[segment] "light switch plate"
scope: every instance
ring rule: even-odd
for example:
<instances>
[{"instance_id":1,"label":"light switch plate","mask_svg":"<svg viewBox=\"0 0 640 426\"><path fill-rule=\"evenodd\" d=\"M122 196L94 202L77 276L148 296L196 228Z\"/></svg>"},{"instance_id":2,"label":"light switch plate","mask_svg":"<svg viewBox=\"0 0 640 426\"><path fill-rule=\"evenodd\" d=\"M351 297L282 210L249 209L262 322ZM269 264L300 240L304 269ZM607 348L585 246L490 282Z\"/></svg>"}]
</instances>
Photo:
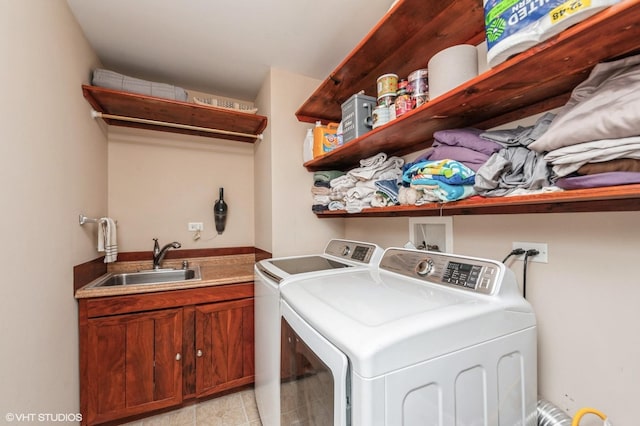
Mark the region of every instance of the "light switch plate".
<instances>
[{"instance_id":1,"label":"light switch plate","mask_svg":"<svg viewBox=\"0 0 640 426\"><path fill-rule=\"evenodd\" d=\"M192 223L188 223L188 230L191 231L203 231L203 223L201 222L190 222Z\"/></svg>"}]
</instances>

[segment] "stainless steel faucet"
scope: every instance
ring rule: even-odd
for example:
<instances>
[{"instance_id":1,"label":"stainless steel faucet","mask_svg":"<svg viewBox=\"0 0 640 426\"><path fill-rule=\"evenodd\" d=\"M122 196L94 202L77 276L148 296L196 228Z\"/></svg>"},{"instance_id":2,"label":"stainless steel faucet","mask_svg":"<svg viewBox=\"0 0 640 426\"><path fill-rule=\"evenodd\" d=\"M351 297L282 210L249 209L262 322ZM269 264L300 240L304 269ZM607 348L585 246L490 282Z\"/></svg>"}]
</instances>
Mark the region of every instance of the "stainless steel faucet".
<instances>
[{"instance_id":1,"label":"stainless steel faucet","mask_svg":"<svg viewBox=\"0 0 640 426\"><path fill-rule=\"evenodd\" d=\"M161 264L165 256L167 251L172 248L178 249L182 245L178 242L173 242L166 245L160 249L158 239L154 237L153 262L153 269L160 269Z\"/></svg>"}]
</instances>

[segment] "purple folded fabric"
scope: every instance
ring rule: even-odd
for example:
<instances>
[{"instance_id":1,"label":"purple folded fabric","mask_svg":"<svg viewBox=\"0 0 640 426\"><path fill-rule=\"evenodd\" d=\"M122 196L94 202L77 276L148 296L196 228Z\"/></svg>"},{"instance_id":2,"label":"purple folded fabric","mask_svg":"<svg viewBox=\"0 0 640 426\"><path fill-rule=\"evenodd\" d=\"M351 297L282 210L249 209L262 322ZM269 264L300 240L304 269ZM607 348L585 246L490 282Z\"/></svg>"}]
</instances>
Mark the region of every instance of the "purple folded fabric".
<instances>
[{"instance_id":1,"label":"purple folded fabric","mask_svg":"<svg viewBox=\"0 0 640 426\"><path fill-rule=\"evenodd\" d=\"M559 179L555 182L555 185L563 189L581 189L598 187L611 186L640 183L640 172L608 172L604 173L579 176L564 177Z\"/></svg>"},{"instance_id":2,"label":"purple folded fabric","mask_svg":"<svg viewBox=\"0 0 640 426\"><path fill-rule=\"evenodd\" d=\"M437 131L434 134L434 146L437 146L437 143L453 146L463 147L483 153L489 156L503 148L503 146L496 142L481 138L479 135L484 131L479 129L471 128L462 128L460 129L452 129Z\"/></svg>"},{"instance_id":3,"label":"purple folded fabric","mask_svg":"<svg viewBox=\"0 0 640 426\"><path fill-rule=\"evenodd\" d=\"M474 150L462 147L443 145L439 145L430 148L415 161L426 160L447 160L445 159L455 160L476 171L490 158L490 156Z\"/></svg>"}]
</instances>

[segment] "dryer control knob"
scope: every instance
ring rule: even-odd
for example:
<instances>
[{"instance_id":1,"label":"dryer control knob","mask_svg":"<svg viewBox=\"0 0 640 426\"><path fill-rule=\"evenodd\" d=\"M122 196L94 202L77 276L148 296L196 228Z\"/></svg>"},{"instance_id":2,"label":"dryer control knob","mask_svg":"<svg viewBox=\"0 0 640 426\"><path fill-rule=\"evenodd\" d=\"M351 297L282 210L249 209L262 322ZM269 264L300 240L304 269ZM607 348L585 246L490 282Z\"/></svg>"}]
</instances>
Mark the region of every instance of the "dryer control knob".
<instances>
[{"instance_id":1,"label":"dryer control knob","mask_svg":"<svg viewBox=\"0 0 640 426\"><path fill-rule=\"evenodd\" d=\"M433 272L434 266L433 260L430 257L419 262L417 266L416 267L416 273L420 276L425 276Z\"/></svg>"},{"instance_id":2,"label":"dryer control knob","mask_svg":"<svg viewBox=\"0 0 640 426\"><path fill-rule=\"evenodd\" d=\"M351 250L349 246L346 246L343 248L342 255L346 257L347 256L350 254Z\"/></svg>"}]
</instances>

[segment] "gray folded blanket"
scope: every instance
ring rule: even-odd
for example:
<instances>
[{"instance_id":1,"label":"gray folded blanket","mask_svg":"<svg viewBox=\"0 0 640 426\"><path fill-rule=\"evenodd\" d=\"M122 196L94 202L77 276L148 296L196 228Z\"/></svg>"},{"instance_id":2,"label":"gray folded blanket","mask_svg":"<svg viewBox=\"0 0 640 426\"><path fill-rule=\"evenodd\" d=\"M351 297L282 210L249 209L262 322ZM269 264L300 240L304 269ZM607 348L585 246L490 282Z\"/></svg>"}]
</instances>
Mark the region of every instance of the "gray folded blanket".
<instances>
[{"instance_id":1,"label":"gray folded blanket","mask_svg":"<svg viewBox=\"0 0 640 426\"><path fill-rule=\"evenodd\" d=\"M182 88L167 84L148 81L127 76L113 71L102 69L96 69L93 71L92 84L101 87L162 98L181 101L186 101L188 96L187 92Z\"/></svg>"}]
</instances>

